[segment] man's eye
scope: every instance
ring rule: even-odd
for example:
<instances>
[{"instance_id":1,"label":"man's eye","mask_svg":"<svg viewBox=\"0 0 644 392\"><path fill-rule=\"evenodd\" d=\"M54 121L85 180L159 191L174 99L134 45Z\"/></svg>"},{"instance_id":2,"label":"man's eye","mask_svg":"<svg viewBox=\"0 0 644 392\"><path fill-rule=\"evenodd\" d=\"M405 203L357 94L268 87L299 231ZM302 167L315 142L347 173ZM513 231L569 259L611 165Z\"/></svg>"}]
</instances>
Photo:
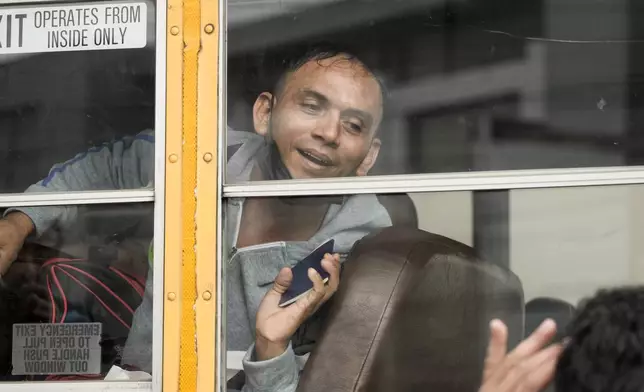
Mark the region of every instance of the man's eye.
<instances>
[{"instance_id":1,"label":"man's eye","mask_svg":"<svg viewBox=\"0 0 644 392\"><path fill-rule=\"evenodd\" d=\"M316 113L320 111L320 106L316 104L312 103L303 103L301 105L304 110L311 113Z\"/></svg>"},{"instance_id":2,"label":"man's eye","mask_svg":"<svg viewBox=\"0 0 644 392\"><path fill-rule=\"evenodd\" d=\"M351 131L357 133L363 132L362 131L362 126L363 125L352 122L347 122L345 126Z\"/></svg>"}]
</instances>

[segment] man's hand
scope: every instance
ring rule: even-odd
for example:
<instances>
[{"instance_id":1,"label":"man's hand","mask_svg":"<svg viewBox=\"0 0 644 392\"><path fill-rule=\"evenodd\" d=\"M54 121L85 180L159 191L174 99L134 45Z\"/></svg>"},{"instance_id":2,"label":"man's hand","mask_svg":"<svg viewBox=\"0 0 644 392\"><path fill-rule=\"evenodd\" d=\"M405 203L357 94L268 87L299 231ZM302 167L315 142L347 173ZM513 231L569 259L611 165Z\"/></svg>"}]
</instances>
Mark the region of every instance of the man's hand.
<instances>
[{"instance_id":1,"label":"man's hand","mask_svg":"<svg viewBox=\"0 0 644 392\"><path fill-rule=\"evenodd\" d=\"M486 358L482 385L478 392L537 392L546 387L553 377L557 360L563 348L559 343L543 348L556 334L556 324L551 320L546 320L526 339L510 353L506 354L508 333L507 328L500 320L493 320L490 325L491 335Z\"/></svg>"},{"instance_id":2,"label":"man's hand","mask_svg":"<svg viewBox=\"0 0 644 392\"><path fill-rule=\"evenodd\" d=\"M17 256L25 240L34 229L33 223L28 216L20 212L13 212L3 219L0 219L0 277L5 274L8 269Z\"/></svg>"},{"instance_id":3,"label":"man's hand","mask_svg":"<svg viewBox=\"0 0 644 392\"><path fill-rule=\"evenodd\" d=\"M285 268L280 271L271 289L265 296L258 309L256 327L256 352L257 360L262 361L277 357L286 350L290 338L301 324L335 293L339 284L340 262L338 254L332 255L327 254L322 261L322 267L331 275L326 286L318 272L313 269L309 269L308 274L309 278L313 283L313 288L309 293L292 304L282 308L278 306L281 296L288 288L292 281L292 273L290 268Z\"/></svg>"}]
</instances>

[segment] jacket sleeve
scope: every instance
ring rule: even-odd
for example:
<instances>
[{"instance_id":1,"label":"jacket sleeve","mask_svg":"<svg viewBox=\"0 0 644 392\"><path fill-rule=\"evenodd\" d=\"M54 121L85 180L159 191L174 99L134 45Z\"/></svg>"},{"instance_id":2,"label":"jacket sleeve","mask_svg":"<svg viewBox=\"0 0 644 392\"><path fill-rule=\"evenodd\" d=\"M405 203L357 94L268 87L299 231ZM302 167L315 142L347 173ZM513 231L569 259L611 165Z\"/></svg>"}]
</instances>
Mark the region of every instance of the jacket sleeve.
<instances>
[{"instance_id":1,"label":"jacket sleeve","mask_svg":"<svg viewBox=\"0 0 644 392\"><path fill-rule=\"evenodd\" d=\"M242 362L246 377L245 384L240 392L295 392L299 381L300 373L303 367L303 362L297 358L290 344L287 349L281 356L265 361L254 361L254 357L255 345L251 346ZM228 392L234 392L236 391L228 388Z\"/></svg>"},{"instance_id":2,"label":"jacket sleeve","mask_svg":"<svg viewBox=\"0 0 644 392\"><path fill-rule=\"evenodd\" d=\"M153 335L153 283L154 279L153 269L151 265L146 282L146 286L142 302L136 310L134 314L130 331L123 349L121 363L127 365L131 365L152 375Z\"/></svg>"},{"instance_id":3,"label":"jacket sleeve","mask_svg":"<svg viewBox=\"0 0 644 392\"><path fill-rule=\"evenodd\" d=\"M53 166L47 177L29 187L26 192L32 193L130 189L152 187L154 180L154 135L152 131L144 131L133 137L127 137L88 150L65 162ZM76 221L77 215L77 208L73 206L53 206L51 207L30 207L9 209L5 214L15 211L21 211L30 217L36 229L36 235L40 235L55 223L59 223L63 228Z\"/></svg>"}]
</instances>

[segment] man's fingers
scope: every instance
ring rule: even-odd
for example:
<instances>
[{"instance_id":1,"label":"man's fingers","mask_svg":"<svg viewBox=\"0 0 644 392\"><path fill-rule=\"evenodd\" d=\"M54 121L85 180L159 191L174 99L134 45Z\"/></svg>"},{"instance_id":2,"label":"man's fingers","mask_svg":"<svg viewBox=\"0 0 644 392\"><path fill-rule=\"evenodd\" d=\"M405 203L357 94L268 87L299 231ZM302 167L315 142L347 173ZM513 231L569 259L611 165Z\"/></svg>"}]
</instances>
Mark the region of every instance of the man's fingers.
<instances>
[{"instance_id":1,"label":"man's fingers","mask_svg":"<svg viewBox=\"0 0 644 392\"><path fill-rule=\"evenodd\" d=\"M307 271L309 279L313 282L313 288L304 296L297 301L291 306L286 309L291 314L290 316L296 318L301 321L310 315L324 299L326 291L324 283L319 273L312 268Z\"/></svg>"},{"instance_id":2,"label":"man's fingers","mask_svg":"<svg viewBox=\"0 0 644 392\"><path fill-rule=\"evenodd\" d=\"M493 320L490 324L491 335L485 362L485 366L483 378L484 386L481 390L488 391L511 391L536 392L540 391L551 381L558 356L562 350L562 346L558 344L542 349L542 347L550 341L556 333L556 325L553 320L547 319L537 329L514 350L506 356L508 331L504 324L498 320Z\"/></svg>"},{"instance_id":3,"label":"man's fingers","mask_svg":"<svg viewBox=\"0 0 644 392\"><path fill-rule=\"evenodd\" d=\"M553 345L517 363L507 372L499 389L505 391L513 391L520 387L525 391L534 392L540 391L551 381L559 354L561 353L561 345Z\"/></svg>"},{"instance_id":4,"label":"man's fingers","mask_svg":"<svg viewBox=\"0 0 644 392\"><path fill-rule=\"evenodd\" d=\"M284 267L286 268L281 269L273 284L272 288L268 291L263 300L267 305L271 309L279 306L279 302L283 293L286 291L291 284L293 277L292 272L290 268Z\"/></svg>"},{"instance_id":5,"label":"man's fingers","mask_svg":"<svg viewBox=\"0 0 644 392\"><path fill-rule=\"evenodd\" d=\"M547 319L527 338L516 348L506 356L502 362L493 373L492 377L502 383L504 390L513 391L525 377L531 370L527 370L531 357L537 353L556 333L556 325L553 320Z\"/></svg>"},{"instance_id":6,"label":"man's fingers","mask_svg":"<svg viewBox=\"0 0 644 392\"><path fill-rule=\"evenodd\" d=\"M502 362L505 357L507 350L508 331L506 325L501 321L496 319L491 321L490 326L490 338L487 350L483 379L484 381L490 378L490 377Z\"/></svg>"},{"instance_id":7,"label":"man's fingers","mask_svg":"<svg viewBox=\"0 0 644 392\"><path fill-rule=\"evenodd\" d=\"M338 254L325 254L324 258L323 258L321 263L324 270L329 273L332 277L335 276L339 277L340 265L340 260Z\"/></svg>"},{"instance_id":8,"label":"man's fingers","mask_svg":"<svg viewBox=\"0 0 644 392\"><path fill-rule=\"evenodd\" d=\"M533 388L531 390L540 391L546 387L552 380L554 376L558 359L562 351L562 347L557 345L558 346L552 346L542 352L544 353L543 358L540 358L541 361L537 367L527 375L527 384Z\"/></svg>"},{"instance_id":9,"label":"man's fingers","mask_svg":"<svg viewBox=\"0 0 644 392\"><path fill-rule=\"evenodd\" d=\"M292 272L290 268L284 268L280 270L280 271L274 282L273 289L276 293L280 295L284 294L292 282L293 277Z\"/></svg>"},{"instance_id":10,"label":"man's fingers","mask_svg":"<svg viewBox=\"0 0 644 392\"><path fill-rule=\"evenodd\" d=\"M329 277L327 290L327 299L336 291L339 285L340 275L340 266L339 255L329 255L327 254L322 261L322 266L325 271L330 275Z\"/></svg>"},{"instance_id":11,"label":"man's fingers","mask_svg":"<svg viewBox=\"0 0 644 392\"><path fill-rule=\"evenodd\" d=\"M307 294L304 298L303 304L307 310L311 311L315 309L318 304L322 301L325 296L326 292L325 284L322 278L318 272L315 269L311 268L308 271L308 276L313 284L313 288Z\"/></svg>"},{"instance_id":12,"label":"man's fingers","mask_svg":"<svg viewBox=\"0 0 644 392\"><path fill-rule=\"evenodd\" d=\"M336 291L339 283L340 263L339 255L333 255L327 254L321 262L323 269L329 273L328 288L319 273L314 269L310 268L307 272L309 278L313 284L313 288L304 296L289 306L280 311L286 320L291 320L294 322L300 322L310 315ZM263 300L269 308L274 308L278 307L281 296L285 293L292 281L293 277L292 272L290 268L284 268L280 272L274 283L272 288Z\"/></svg>"},{"instance_id":13,"label":"man's fingers","mask_svg":"<svg viewBox=\"0 0 644 392\"><path fill-rule=\"evenodd\" d=\"M526 339L514 350L508 356L511 361L518 361L537 352L554 337L557 331L556 323L551 319L547 319Z\"/></svg>"},{"instance_id":14,"label":"man's fingers","mask_svg":"<svg viewBox=\"0 0 644 392\"><path fill-rule=\"evenodd\" d=\"M0 248L0 277L4 276L13 261L11 256L7 250L5 249Z\"/></svg>"}]
</instances>

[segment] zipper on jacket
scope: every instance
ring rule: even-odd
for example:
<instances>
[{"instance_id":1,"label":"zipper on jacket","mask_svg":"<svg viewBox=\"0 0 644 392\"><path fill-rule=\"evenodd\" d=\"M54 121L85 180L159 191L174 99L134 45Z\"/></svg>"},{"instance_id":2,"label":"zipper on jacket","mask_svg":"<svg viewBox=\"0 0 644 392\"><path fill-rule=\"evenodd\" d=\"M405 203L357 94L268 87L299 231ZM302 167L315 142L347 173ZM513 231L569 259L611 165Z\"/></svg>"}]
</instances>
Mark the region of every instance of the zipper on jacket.
<instances>
[{"instance_id":1,"label":"zipper on jacket","mask_svg":"<svg viewBox=\"0 0 644 392\"><path fill-rule=\"evenodd\" d=\"M244 206L244 199L239 199L241 200L235 200L231 202L235 203L239 203L239 210L236 218L234 235L232 243L232 250L233 254L237 253L237 245L239 234Z\"/></svg>"},{"instance_id":2,"label":"zipper on jacket","mask_svg":"<svg viewBox=\"0 0 644 392\"><path fill-rule=\"evenodd\" d=\"M286 245L286 241L275 241L271 242L262 244L253 245L241 248L233 247L229 256L229 262L232 262L235 256L242 253L255 250L259 250L274 247L278 244L282 249Z\"/></svg>"}]
</instances>

